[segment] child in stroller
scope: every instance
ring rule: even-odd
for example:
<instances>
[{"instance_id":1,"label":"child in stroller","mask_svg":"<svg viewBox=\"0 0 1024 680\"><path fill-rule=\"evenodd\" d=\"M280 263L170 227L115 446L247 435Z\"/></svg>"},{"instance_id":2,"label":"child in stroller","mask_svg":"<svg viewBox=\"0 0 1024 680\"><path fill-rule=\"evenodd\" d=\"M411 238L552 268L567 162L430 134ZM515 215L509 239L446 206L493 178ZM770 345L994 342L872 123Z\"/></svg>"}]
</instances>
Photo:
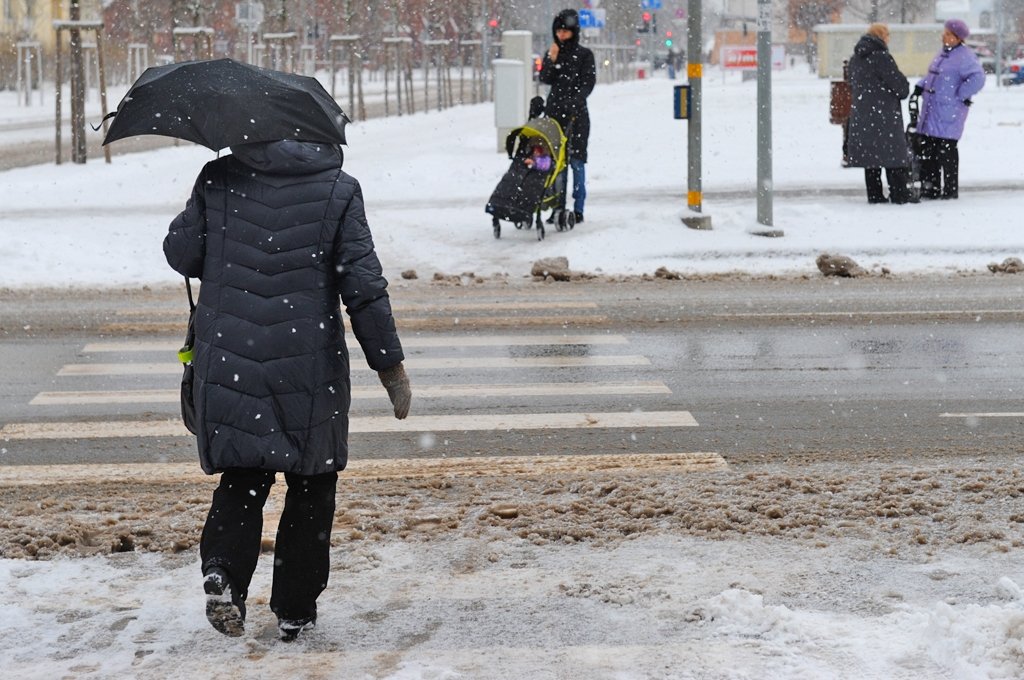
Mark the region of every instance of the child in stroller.
<instances>
[{"instance_id":1,"label":"child in stroller","mask_svg":"<svg viewBox=\"0 0 1024 680\"><path fill-rule=\"evenodd\" d=\"M536 138L529 143L530 151L530 155L524 160L524 164L531 169L542 172L546 172L550 170L552 160L541 139Z\"/></svg>"},{"instance_id":2,"label":"child in stroller","mask_svg":"<svg viewBox=\"0 0 1024 680\"><path fill-rule=\"evenodd\" d=\"M558 212L556 225L559 231L571 229L575 222L573 212L559 208L565 188L566 139L557 121L546 117L532 118L524 125L511 131L506 140L506 150L511 161L510 166L494 190L484 210L491 215L494 238L500 238L501 231L500 220L512 221L517 229L529 228L532 224L536 225L538 240L543 240L545 234L541 211L550 208Z\"/></svg>"}]
</instances>

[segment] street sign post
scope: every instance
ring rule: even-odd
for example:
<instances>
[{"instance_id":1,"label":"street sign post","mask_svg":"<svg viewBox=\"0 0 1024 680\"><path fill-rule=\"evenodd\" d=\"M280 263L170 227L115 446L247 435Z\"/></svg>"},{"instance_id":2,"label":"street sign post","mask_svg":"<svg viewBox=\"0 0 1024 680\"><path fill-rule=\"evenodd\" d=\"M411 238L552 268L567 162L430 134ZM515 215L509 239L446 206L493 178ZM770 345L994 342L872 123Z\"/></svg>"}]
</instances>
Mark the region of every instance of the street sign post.
<instances>
[{"instance_id":1,"label":"street sign post","mask_svg":"<svg viewBox=\"0 0 1024 680\"><path fill-rule=\"evenodd\" d=\"M687 72L688 86L685 100L688 132L687 155L687 207L693 213L680 217L683 224L692 229L708 230L712 228L710 215L702 214L702 169L701 165L702 127L702 62L703 46L701 33L702 19L701 0L688 0L687 25Z\"/></svg>"},{"instance_id":2,"label":"street sign post","mask_svg":"<svg viewBox=\"0 0 1024 680\"><path fill-rule=\"evenodd\" d=\"M758 0L757 41L757 222L763 226L751 232L757 235L778 237L785 235L781 229L774 228L773 219L772 145L771 56L771 0Z\"/></svg>"}]
</instances>

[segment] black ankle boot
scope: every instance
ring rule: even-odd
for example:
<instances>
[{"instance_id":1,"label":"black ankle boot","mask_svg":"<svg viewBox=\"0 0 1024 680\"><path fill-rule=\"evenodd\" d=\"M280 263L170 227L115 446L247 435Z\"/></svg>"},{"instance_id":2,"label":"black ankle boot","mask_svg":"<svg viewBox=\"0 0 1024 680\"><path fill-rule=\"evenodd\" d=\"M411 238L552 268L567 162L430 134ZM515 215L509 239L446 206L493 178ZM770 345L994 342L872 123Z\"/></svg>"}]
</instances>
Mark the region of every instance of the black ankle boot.
<instances>
[{"instance_id":1,"label":"black ankle boot","mask_svg":"<svg viewBox=\"0 0 1024 680\"><path fill-rule=\"evenodd\" d=\"M290 642L295 640L301 632L314 628L316 624L316 616L300 619L287 619L279 618L278 621L280 639L286 642Z\"/></svg>"},{"instance_id":2,"label":"black ankle boot","mask_svg":"<svg viewBox=\"0 0 1024 680\"><path fill-rule=\"evenodd\" d=\"M205 574L203 585L206 596L206 615L211 625L218 631L227 636L238 637L244 635L244 622L246 613L245 604L240 592L227 572L220 567L212 567Z\"/></svg>"}]
</instances>

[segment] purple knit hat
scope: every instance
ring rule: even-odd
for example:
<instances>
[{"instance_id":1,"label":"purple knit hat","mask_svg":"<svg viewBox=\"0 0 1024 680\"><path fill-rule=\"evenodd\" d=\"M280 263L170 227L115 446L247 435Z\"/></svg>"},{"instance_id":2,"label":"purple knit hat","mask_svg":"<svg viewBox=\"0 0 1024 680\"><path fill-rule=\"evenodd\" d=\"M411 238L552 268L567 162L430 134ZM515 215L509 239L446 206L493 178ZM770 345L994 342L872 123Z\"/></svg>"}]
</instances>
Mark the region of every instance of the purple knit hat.
<instances>
[{"instance_id":1,"label":"purple knit hat","mask_svg":"<svg viewBox=\"0 0 1024 680\"><path fill-rule=\"evenodd\" d=\"M950 19L945 22L944 27L962 41L966 40L970 33L970 31L967 25L963 20L957 19Z\"/></svg>"}]
</instances>

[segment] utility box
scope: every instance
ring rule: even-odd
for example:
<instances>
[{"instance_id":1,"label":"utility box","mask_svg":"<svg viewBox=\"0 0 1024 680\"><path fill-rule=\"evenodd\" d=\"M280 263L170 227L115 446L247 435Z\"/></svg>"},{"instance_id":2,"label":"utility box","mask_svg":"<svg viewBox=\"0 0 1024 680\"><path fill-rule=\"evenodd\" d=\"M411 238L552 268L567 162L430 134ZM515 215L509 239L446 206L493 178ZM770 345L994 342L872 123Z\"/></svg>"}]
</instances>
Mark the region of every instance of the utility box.
<instances>
[{"instance_id":1,"label":"utility box","mask_svg":"<svg viewBox=\"0 0 1024 680\"><path fill-rule=\"evenodd\" d=\"M505 152L505 139L511 130L523 124L527 119L533 82L532 32L523 30L511 30L502 32L502 58L493 61L494 73L494 88L495 118L497 133L497 148L499 152Z\"/></svg>"},{"instance_id":2,"label":"utility box","mask_svg":"<svg viewBox=\"0 0 1024 680\"><path fill-rule=\"evenodd\" d=\"M675 119L683 119L688 120L690 117L690 85L678 85L673 88L674 99L673 108Z\"/></svg>"},{"instance_id":3,"label":"utility box","mask_svg":"<svg viewBox=\"0 0 1024 680\"><path fill-rule=\"evenodd\" d=\"M499 152L505 152L505 140L512 129L520 126L526 121L528 112L525 84L522 77L523 64L520 60L508 59L496 59L492 62L494 70L494 91L495 123L497 130L497 147Z\"/></svg>"}]
</instances>

